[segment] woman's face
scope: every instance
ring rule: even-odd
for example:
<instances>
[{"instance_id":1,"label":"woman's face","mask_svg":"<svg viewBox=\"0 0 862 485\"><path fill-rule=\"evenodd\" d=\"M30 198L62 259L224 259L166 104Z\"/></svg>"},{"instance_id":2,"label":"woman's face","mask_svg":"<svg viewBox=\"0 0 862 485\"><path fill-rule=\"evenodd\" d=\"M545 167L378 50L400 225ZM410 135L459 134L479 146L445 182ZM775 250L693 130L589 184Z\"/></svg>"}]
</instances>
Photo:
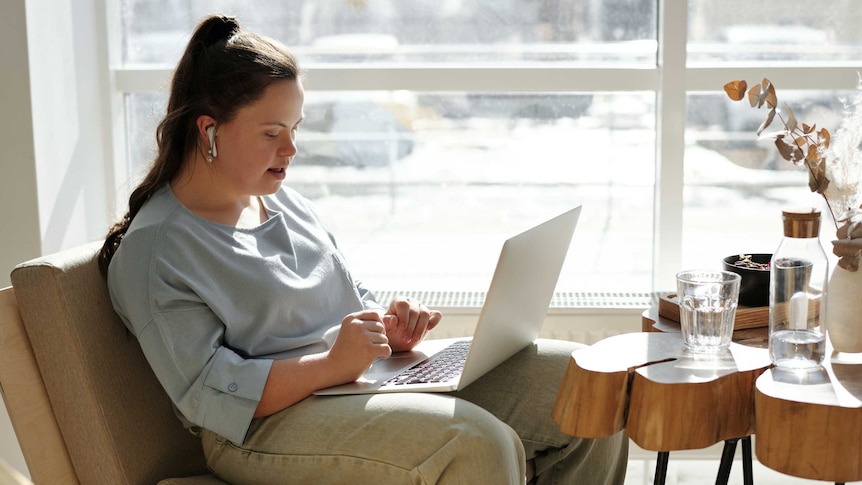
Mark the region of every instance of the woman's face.
<instances>
[{"instance_id":1,"label":"woman's face","mask_svg":"<svg viewBox=\"0 0 862 485\"><path fill-rule=\"evenodd\" d=\"M303 118L304 92L300 80L283 80L270 85L259 100L239 110L233 120L218 126L215 139L217 155L212 164L225 184L229 194L241 197L271 194L277 191L285 177L286 170L297 152L296 139L297 130Z\"/></svg>"}]
</instances>

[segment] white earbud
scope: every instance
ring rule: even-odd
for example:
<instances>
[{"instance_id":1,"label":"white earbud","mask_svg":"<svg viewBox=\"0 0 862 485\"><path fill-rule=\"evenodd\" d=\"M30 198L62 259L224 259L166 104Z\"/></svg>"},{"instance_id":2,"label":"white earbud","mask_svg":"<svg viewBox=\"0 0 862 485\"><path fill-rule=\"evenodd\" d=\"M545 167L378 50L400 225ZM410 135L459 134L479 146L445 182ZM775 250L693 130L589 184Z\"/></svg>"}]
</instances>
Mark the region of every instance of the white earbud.
<instances>
[{"instance_id":1,"label":"white earbud","mask_svg":"<svg viewBox=\"0 0 862 485\"><path fill-rule=\"evenodd\" d=\"M218 156L215 141L215 127L214 125L207 128L206 130L209 140L210 146L207 155L207 161L212 163L212 160Z\"/></svg>"}]
</instances>

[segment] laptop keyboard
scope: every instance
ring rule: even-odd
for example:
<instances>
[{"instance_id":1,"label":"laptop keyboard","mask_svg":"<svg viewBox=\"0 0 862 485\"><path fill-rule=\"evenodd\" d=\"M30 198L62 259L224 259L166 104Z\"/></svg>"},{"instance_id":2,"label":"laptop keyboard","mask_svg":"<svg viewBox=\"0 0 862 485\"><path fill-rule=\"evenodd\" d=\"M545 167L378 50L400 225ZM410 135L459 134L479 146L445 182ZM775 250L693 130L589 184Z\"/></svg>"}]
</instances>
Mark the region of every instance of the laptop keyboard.
<instances>
[{"instance_id":1,"label":"laptop keyboard","mask_svg":"<svg viewBox=\"0 0 862 485\"><path fill-rule=\"evenodd\" d=\"M405 370L386 381L383 385L400 385L418 383L431 383L446 382L461 373L470 345L470 340L454 342L439 352L432 358Z\"/></svg>"}]
</instances>

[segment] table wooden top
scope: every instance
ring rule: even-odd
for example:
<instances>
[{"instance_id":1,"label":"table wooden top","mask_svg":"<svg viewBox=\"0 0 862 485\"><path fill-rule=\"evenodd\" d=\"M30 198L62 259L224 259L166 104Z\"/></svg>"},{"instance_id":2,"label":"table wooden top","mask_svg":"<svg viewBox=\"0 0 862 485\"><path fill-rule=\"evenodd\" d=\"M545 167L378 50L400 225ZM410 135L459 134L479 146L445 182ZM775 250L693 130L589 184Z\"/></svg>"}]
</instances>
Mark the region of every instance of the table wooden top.
<instances>
[{"instance_id":1,"label":"table wooden top","mask_svg":"<svg viewBox=\"0 0 862 485\"><path fill-rule=\"evenodd\" d=\"M800 375L772 369L768 354L767 328L742 329L734 332L733 342L727 352L709 356L691 354L683 349L678 322L660 316L657 308L653 307L642 314L643 333L621 334L573 352L552 415L564 433L586 438L609 436L624 429L638 445L647 450L666 451L702 448L726 439L742 437L757 432L755 447L758 461L780 472L797 477L835 482L862 481L862 358L853 362L828 359L821 371Z\"/></svg>"},{"instance_id":2,"label":"table wooden top","mask_svg":"<svg viewBox=\"0 0 862 485\"><path fill-rule=\"evenodd\" d=\"M834 482L846 482L862 480L862 365L826 361L821 371L800 374L773 369L760 376L756 381L755 402L757 438L755 442L755 451L759 461L772 469L797 477Z\"/></svg>"},{"instance_id":3,"label":"table wooden top","mask_svg":"<svg viewBox=\"0 0 862 485\"><path fill-rule=\"evenodd\" d=\"M703 448L726 439L747 436L752 433L754 424L753 399L754 380L770 365L766 350L733 343L727 352L716 354L693 354L684 350L680 334L653 332L623 334L605 339L589 347L574 352L562 384L553 413L554 418L563 431L572 435L587 438L609 436L625 428L634 442L646 450L667 451Z\"/></svg>"}]
</instances>

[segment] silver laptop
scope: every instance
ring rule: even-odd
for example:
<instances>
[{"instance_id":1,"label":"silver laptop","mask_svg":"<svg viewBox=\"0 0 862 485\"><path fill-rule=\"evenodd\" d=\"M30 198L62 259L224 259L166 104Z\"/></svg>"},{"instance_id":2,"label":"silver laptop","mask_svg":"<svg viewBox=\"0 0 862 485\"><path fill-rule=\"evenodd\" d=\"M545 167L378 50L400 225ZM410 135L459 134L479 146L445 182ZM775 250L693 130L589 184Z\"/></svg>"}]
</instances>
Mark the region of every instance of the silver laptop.
<instances>
[{"instance_id":1,"label":"silver laptop","mask_svg":"<svg viewBox=\"0 0 862 485\"><path fill-rule=\"evenodd\" d=\"M376 361L361 379L354 382L316 391L315 395L334 395L391 392L447 392L462 389L531 343L538 337L559 277L581 210L580 205L505 241L472 338L440 339L424 340L412 351L393 354L390 358ZM439 371L437 367L456 367Z\"/></svg>"}]
</instances>

